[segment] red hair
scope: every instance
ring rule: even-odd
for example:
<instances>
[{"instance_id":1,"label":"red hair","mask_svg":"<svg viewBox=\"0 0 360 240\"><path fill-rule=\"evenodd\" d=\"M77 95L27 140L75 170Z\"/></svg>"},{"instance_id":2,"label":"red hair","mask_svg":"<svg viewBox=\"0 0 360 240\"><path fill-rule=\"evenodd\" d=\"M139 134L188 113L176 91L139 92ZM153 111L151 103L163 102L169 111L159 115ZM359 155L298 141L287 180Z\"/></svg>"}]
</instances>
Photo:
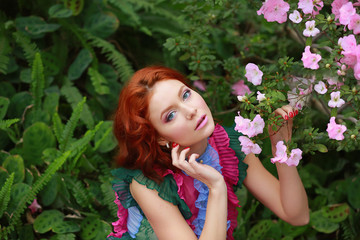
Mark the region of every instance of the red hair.
<instances>
[{"instance_id":1,"label":"red hair","mask_svg":"<svg viewBox=\"0 0 360 240\"><path fill-rule=\"evenodd\" d=\"M151 95L151 90L155 83L165 80L174 79L178 80L188 85L183 75L172 69L160 66L150 66L142 69L136 72L129 81L123 88L120 95L117 109L115 113L114 126L114 133L118 142L119 152L116 158L116 162L119 166L130 169L141 169L144 175L149 178L158 182L162 181L162 175L153 169L159 169L164 170L169 169L176 170L172 163L169 149L159 145L158 140L160 136L152 125L149 120L149 113L148 108Z\"/></svg>"}]
</instances>

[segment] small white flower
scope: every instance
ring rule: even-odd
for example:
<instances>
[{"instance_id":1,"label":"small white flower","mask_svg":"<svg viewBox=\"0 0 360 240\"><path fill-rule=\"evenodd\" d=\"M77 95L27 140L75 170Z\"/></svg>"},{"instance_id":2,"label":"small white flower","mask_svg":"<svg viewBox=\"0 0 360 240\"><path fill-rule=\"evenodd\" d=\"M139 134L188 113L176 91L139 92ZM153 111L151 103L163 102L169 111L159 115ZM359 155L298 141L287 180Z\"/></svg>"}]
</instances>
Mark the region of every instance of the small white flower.
<instances>
[{"instance_id":1,"label":"small white flower","mask_svg":"<svg viewBox=\"0 0 360 240\"><path fill-rule=\"evenodd\" d=\"M296 23L300 23L302 20L300 13L296 10L294 10L294 12L289 15L289 19L293 22Z\"/></svg>"},{"instance_id":2,"label":"small white flower","mask_svg":"<svg viewBox=\"0 0 360 240\"><path fill-rule=\"evenodd\" d=\"M244 101L248 98L244 95L245 96L239 96L241 95L237 96L238 101L242 102L246 102Z\"/></svg>"},{"instance_id":3,"label":"small white flower","mask_svg":"<svg viewBox=\"0 0 360 240\"><path fill-rule=\"evenodd\" d=\"M345 101L344 100L340 98L340 91L335 91L337 92L333 92L329 95L331 96L331 100L328 102L328 106L333 108L338 107L340 107L345 104Z\"/></svg>"},{"instance_id":4,"label":"small white flower","mask_svg":"<svg viewBox=\"0 0 360 240\"><path fill-rule=\"evenodd\" d=\"M321 81L319 81L318 84L317 83L314 87L315 91L319 93L320 94L324 94L328 91L327 90L325 83Z\"/></svg>"},{"instance_id":5,"label":"small white flower","mask_svg":"<svg viewBox=\"0 0 360 240\"><path fill-rule=\"evenodd\" d=\"M313 36L311 37L313 37L317 35L317 34L321 32L320 31L319 29L315 27L315 20L311 20L313 21L308 21L305 23L306 27L307 28L303 31L303 35L307 37Z\"/></svg>"},{"instance_id":6,"label":"small white flower","mask_svg":"<svg viewBox=\"0 0 360 240\"><path fill-rule=\"evenodd\" d=\"M257 91L257 100L260 102L266 99L265 94L263 94L259 91Z\"/></svg>"}]
</instances>

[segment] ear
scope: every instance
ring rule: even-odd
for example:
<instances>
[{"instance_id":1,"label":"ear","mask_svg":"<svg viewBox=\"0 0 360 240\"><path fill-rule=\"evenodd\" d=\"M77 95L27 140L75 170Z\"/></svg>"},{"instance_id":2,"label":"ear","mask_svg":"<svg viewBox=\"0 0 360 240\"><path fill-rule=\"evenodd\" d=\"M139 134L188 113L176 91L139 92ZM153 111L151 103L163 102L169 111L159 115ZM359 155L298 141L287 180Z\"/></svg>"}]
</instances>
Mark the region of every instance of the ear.
<instances>
[{"instance_id":1,"label":"ear","mask_svg":"<svg viewBox=\"0 0 360 240\"><path fill-rule=\"evenodd\" d=\"M158 141L159 145L164 146L166 146L168 144L170 144L168 143L170 142L165 139L161 137L158 139Z\"/></svg>"}]
</instances>

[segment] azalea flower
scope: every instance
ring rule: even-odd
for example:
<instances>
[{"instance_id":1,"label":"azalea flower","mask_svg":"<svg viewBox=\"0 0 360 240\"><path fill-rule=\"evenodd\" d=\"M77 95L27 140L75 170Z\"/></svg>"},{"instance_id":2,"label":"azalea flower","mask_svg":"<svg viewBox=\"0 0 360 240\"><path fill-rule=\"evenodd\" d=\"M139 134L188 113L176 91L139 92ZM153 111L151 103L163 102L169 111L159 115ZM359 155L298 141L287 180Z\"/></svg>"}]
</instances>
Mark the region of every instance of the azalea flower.
<instances>
[{"instance_id":1,"label":"azalea flower","mask_svg":"<svg viewBox=\"0 0 360 240\"><path fill-rule=\"evenodd\" d=\"M245 135L248 135L248 131L251 127L251 121L250 119L246 119L241 116L240 117L240 112L239 115L235 117L235 122L236 126L235 126L234 130L239 132Z\"/></svg>"},{"instance_id":2,"label":"azalea flower","mask_svg":"<svg viewBox=\"0 0 360 240\"><path fill-rule=\"evenodd\" d=\"M244 136L240 136L239 138L240 144L242 148L242 150L246 155L250 153L259 154L260 154L262 150L261 149L259 145L254 143L248 138Z\"/></svg>"},{"instance_id":3,"label":"azalea flower","mask_svg":"<svg viewBox=\"0 0 360 240\"><path fill-rule=\"evenodd\" d=\"M263 130L265 126L265 122L264 121L258 113L253 120L252 122L250 119L243 118L239 112L239 116L237 116L235 117L235 121L236 125L234 129L235 130L251 138L261 133L263 133Z\"/></svg>"},{"instance_id":4,"label":"azalea flower","mask_svg":"<svg viewBox=\"0 0 360 240\"><path fill-rule=\"evenodd\" d=\"M302 9L302 11L306 14L311 14L313 10L314 7L313 0L299 0L298 4L298 8Z\"/></svg>"},{"instance_id":5,"label":"azalea flower","mask_svg":"<svg viewBox=\"0 0 360 240\"><path fill-rule=\"evenodd\" d=\"M278 141L276 145L276 153L274 157L272 159L271 157L271 162L274 163L276 162L283 163L287 161L287 147L285 146L283 141Z\"/></svg>"},{"instance_id":6,"label":"azalea flower","mask_svg":"<svg viewBox=\"0 0 360 240\"><path fill-rule=\"evenodd\" d=\"M197 88L202 91L206 91L206 84L203 82L205 81L197 80L193 82L193 85Z\"/></svg>"},{"instance_id":7,"label":"azalea flower","mask_svg":"<svg viewBox=\"0 0 360 240\"><path fill-rule=\"evenodd\" d=\"M307 68L314 69L314 70L319 68L318 62L321 60L321 56L318 54L314 54L310 52L310 46L306 46L305 48L305 52L303 52L302 57L303 64L304 68Z\"/></svg>"},{"instance_id":8,"label":"azalea flower","mask_svg":"<svg viewBox=\"0 0 360 240\"><path fill-rule=\"evenodd\" d=\"M354 34L359 34L360 32L360 15L358 14L354 14L356 15L351 16L350 21L348 25L348 28L353 31Z\"/></svg>"},{"instance_id":9,"label":"azalea flower","mask_svg":"<svg viewBox=\"0 0 360 240\"><path fill-rule=\"evenodd\" d=\"M347 130L346 126L340 124L336 124L335 119L335 117L331 117L330 120L331 121L327 124L327 128L326 130L328 133L329 138L332 139L339 140L343 140L344 138L343 133Z\"/></svg>"},{"instance_id":10,"label":"azalea flower","mask_svg":"<svg viewBox=\"0 0 360 240\"><path fill-rule=\"evenodd\" d=\"M260 85L262 81L263 72L261 70L260 71L258 66L252 63L248 63L245 68L246 72L245 76L249 82L253 83L255 85Z\"/></svg>"},{"instance_id":11,"label":"azalea flower","mask_svg":"<svg viewBox=\"0 0 360 240\"><path fill-rule=\"evenodd\" d=\"M242 102L246 102L244 101L248 98L245 96L237 96L238 101Z\"/></svg>"},{"instance_id":12,"label":"azalea flower","mask_svg":"<svg viewBox=\"0 0 360 240\"><path fill-rule=\"evenodd\" d=\"M328 91L327 90L325 83L321 81L319 81L318 84L317 83L314 87L314 90L320 94L324 94Z\"/></svg>"},{"instance_id":13,"label":"azalea flower","mask_svg":"<svg viewBox=\"0 0 360 240\"><path fill-rule=\"evenodd\" d=\"M251 128L249 130L249 137L252 137L257 135L263 133L263 130L265 126L265 122L264 121L259 114L257 114L251 123Z\"/></svg>"},{"instance_id":14,"label":"azalea flower","mask_svg":"<svg viewBox=\"0 0 360 240\"><path fill-rule=\"evenodd\" d=\"M249 88L244 82L244 80L241 80L236 83L232 85L232 94L242 96L246 95L244 94L246 93L250 94L251 92Z\"/></svg>"},{"instance_id":15,"label":"azalea flower","mask_svg":"<svg viewBox=\"0 0 360 240\"><path fill-rule=\"evenodd\" d=\"M340 24L344 25L348 25L350 22L351 17L356 14L356 10L353 6L352 2L349 2L342 5L339 11L340 15L339 20Z\"/></svg>"},{"instance_id":16,"label":"azalea flower","mask_svg":"<svg viewBox=\"0 0 360 240\"><path fill-rule=\"evenodd\" d=\"M302 159L302 150L298 148L294 149L292 149L292 150L289 157L286 162L287 165L290 166L296 166L298 165L300 160Z\"/></svg>"},{"instance_id":17,"label":"azalea flower","mask_svg":"<svg viewBox=\"0 0 360 240\"><path fill-rule=\"evenodd\" d=\"M263 94L259 91L257 91L257 100L260 102L266 99L265 94Z\"/></svg>"},{"instance_id":18,"label":"azalea flower","mask_svg":"<svg viewBox=\"0 0 360 240\"><path fill-rule=\"evenodd\" d=\"M337 92L333 92L329 95L331 96L331 100L328 102L328 106L333 108L338 107L340 107L345 104L345 101L344 100L340 98L340 91L335 91Z\"/></svg>"},{"instance_id":19,"label":"azalea flower","mask_svg":"<svg viewBox=\"0 0 360 240\"><path fill-rule=\"evenodd\" d=\"M275 21L279 23L283 23L287 21L287 13L290 9L290 5L284 1L282 0L268 0L263 3L263 4L261 8L257 11L258 16L259 15L263 14L265 19L269 22L273 22Z\"/></svg>"},{"instance_id":20,"label":"azalea flower","mask_svg":"<svg viewBox=\"0 0 360 240\"><path fill-rule=\"evenodd\" d=\"M37 212L42 209L41 205L38 204L37 199L34 199L32 203L28 208L30 209L32 214L36 213Z\"/></svg>"},{"instance_id":21,"label":"azalea flower","mask_svg":"<svg viewBox=\"0 0 360 240\"><path fill-rule=\"evenodd\" d=\"M332 7L332 12L335 16L335 20L338 20L340 16L340 11L339 11L342 6L346 3L348 3L348 0L334 0L331 5Z\"/></svg>"},{"instance_id":22,"label":"azalea flower","mask_svg":"<svg viewBox=\"0 0 360 240\"><path fill-rule=\"evenodd\" d=\"M311 20L313 21L308 21L305 23L306 27L307 28L303 31L303 35L307 37L313 36L311 37L313 37L320 33L320 30L319 29L315 27L315 20Z\"/></svg>"},{"instance_id":23,"label":"azalea flower","mask_svg":"<svg viewBox=\"0 0 360 240\"><path fill-rule=\"evenodd\" d=\"M302 20L302 18L300 14L297 10L293 10L295 11L289 15L289 19L293 22L296 23L300 23Z\"/></svg>"}]
</instances>

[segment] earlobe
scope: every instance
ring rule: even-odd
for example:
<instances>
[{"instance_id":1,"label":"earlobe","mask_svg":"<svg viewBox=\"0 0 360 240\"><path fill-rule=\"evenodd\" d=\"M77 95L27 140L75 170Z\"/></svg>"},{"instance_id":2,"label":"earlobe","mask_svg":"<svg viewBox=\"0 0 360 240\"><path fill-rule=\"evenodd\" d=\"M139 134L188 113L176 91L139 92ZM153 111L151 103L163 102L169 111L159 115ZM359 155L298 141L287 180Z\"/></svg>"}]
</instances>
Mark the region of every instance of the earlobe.
<instances>
[{"instance_id":1,"label":"earlobe","mask_svg":"<svg viewBox=\"0 0 360 240\"><path fill-rule=\"evenodd\" d=\"M170 148L169 142L170 144L170 142L162 138L161 137L158 141L158 144L161 146L167 146L165 147Z\"/></svg>"}]
</instances>

